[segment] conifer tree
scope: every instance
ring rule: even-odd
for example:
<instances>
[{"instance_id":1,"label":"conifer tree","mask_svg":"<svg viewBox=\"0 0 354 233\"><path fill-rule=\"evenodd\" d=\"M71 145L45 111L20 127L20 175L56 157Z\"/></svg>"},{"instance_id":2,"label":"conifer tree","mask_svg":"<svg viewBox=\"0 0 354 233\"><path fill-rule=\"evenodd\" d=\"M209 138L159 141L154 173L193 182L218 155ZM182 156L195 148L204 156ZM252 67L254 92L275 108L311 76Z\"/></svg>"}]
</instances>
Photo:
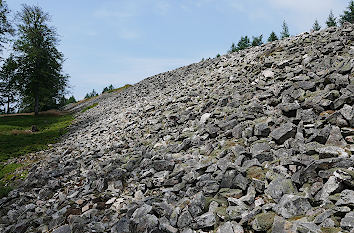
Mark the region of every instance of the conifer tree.
<instances>
[{"instance_id":1,"label":"conifer tree","mask_svg":"<svg viewBox=\"0 0 354 233\"><path fill-rule=\"evenodd\" d=\"M314 23L312 28L314 32L315 31L319 31L321 28L321 26L319 24L317 18Z\"/></svg>"},{"instance_id":2,"label":"conifer tree","mask_svg":"<svg viewBox=\"0 0 354 233\"><path fill-rule=\"evenodd\" d=\"M236 47L235 43L232 43L232 44L229 50L228 49L228 53L232 53L237 51L237 47Z\"/></svg>"},{"instance_id":3,"label":"conifer tree","mask_svg":"<svg viewBox=\"0 0 354 233\"><path fill-rule=\"evenodd\" d=\"M263 35L261 35L257 37L253 37L252 42L252 46L259 46L263 44Z\"/></svg>"},{"instance_id":4,"label":"conifer tree","mask_svg":"<svg viewBox=\"0 0 354 233\"><path fill-rule=\"evenodd\" d=\"M281 39L283 39L289 37L290 37L288 26L286 22L284 20L282 26Z\"/></svg>"},{"instance_id":5,"label":"conifer tree","mask_svg":"<svg viewBox=\"0 0 354 233\"><path fill-rule=\"evenodd\" d=\"M244 36L243 38L243 35L237 45L237 51L245 49L251 46L251 43L249 38L247 37L249 36Z\"/></svg>"},{"instance_id":6,"label":"conifer tree","mask_svg":"<svg viewBox=\"0 0 354 233\"><path fill-rule=\"evenodd\" d=\"M270 34L270 35L268 39L268 42L272 42L278 40L278 38L274 31Z\"/></svg>"},{"instance_id":7,"label":"conifer tree","mask_svg":"<svg viewBox=\"0 0 354 233\"><path fill-rule=\"evenodd\" d=\"M337 22L332 10L331 10L326 22L327 27L330 27L337 26Z\"/></svg>"},{"instance_id":8,"label":"conifer tree","mask_svg":"<svg viewBox=\"0 0 354 233\"><path fill-rule=\"evenodd\" d=\"M344 23L345 22L354 23L354 0L352 0L349 2L349 6L346 8L349 10L345 10L343 14L343 15L340 16L340 22L342 26Z\"/></svg>"}]
</instances>

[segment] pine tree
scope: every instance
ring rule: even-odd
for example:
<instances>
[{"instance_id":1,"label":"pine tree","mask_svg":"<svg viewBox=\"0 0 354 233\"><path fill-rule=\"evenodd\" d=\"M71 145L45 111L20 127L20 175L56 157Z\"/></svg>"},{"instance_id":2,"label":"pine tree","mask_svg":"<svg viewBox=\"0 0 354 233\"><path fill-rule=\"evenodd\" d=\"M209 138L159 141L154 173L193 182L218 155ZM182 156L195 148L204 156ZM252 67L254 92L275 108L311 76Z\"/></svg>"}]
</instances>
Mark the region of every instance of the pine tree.
<instances>
[{"instance_id":1,"label":"pine tree","mask_svg":"<svg viewBox=\"0 0 354 233\"><path fill-rule=\"evenodd\" d=\"M281 39L283 39L289 37L290 37L288 26L286 22L284 20L283 22L281 35Z\"/></svg>"},{"instance_id":2,"label":"pine tree","mask_svg":"<svg viewBox=\"0 0 354 233\"><path fill-rule=\"evenodd\" d=\"M316 19L312 28L314 32L315 31L319 31L321 28L321 26L319 24L317 19Z\"/></svg>"},{"instance_id":3,"label":"pine tree","mask_svg":"<svg viewBox=\"0 0 354 233\"><path fill-rule=\"evenodd\" d=\"M340 22L342 26L344 23L345 22L354 23L354 0L352 0L349 2L349 6L346 8L349 10L345 10L343 15L340 16Z\"/></svg>"},{"instance_id":4,"label":"pine tree","mask_svg":"<svg viewBox=\"0 0 354 233\"><path fill-rule=\"evenodd\" d=\"M261 35L257 37L253 37L252 42L252 46L259 46L263 44L263 35Z\"/></svg>"},{"instance_id":5,"label":"pine tree","mask_svg":"<svg viewBox=\"0 0 354 233\"><path fill-rule=\"evenodd\" d=\"M272 32L269 37L268 40L268 42L272 42L278 40L278 38L276 34L274 33L276 32Z\"/></svg>"},{"instance_id":6,"label":"pine tree","mask_svg":"<svg viewBox=\"0 0 354 233\"><path fill-rule=\"evenodd\" d=\"M74 96L71 96L68 100L67 98L66 105L72 103L76 103L77 102Z\"/></svg>"},{"instance_id":7,"label":"pine tree","mask_svg":"<svg viewBox=\"0 0 354 233\"><path fill-rule=\"evenodd\" d=\"M105 87L102 92L102 94L108 92L108 87Z\"/></svg>"},{"instance_id":8,"label":"pine tree","mask_svg":"<svg viewBox=\"0 0 354 233\"><path fill-rule=\"evenodd\" d=\"M228 53L232 53L237 51L237 47L236 47L235 43L232 43L232 44L229 50L228 49Z\"/></svg>"},{"instance_id":9,"label":"pine tree","mask_svg":"<svg viewBox=\"0 0 354 233\"><path fill-rule=\"evenodd\" d=\"M331 10L327 20L326 23L327 27L330 27L337 26L337 22L335 16L333 15L333 11Z\"/></svg>"},{"instance_id":10,"label":"pine tree","mask_svg":"<svg viewBox=\"0 0 354 233\"><path fill-rule=\"evenodd\" d=\"M237 51L245 49L251 46L251 43L249 38L247 37L249 36L241 36L241 38L237 45Z\"/></svg>"},{"instance_id":11,"label":"pine tree","mask_svg":"<svg viewBox=\"0 0 354 233\"><path fill-rule=\"evenodd\" d=\"M64 57L62 53L57 50L58 40L58 36L54 28L48 25L51 17L38 6L33 6L23 5L22 11L18 13L19 22L17 26L18 28L18 38L14 44L14 49L16 53L19 66L18 69L19 75L17 75L23 102L22 105L32 106L36 115L38 115L40 108L43 107L43 109L52 107L58 104L60 100L65 93L68 81L68 76L63 74L62 65L64 61Z\"/></svg>"}]
</instances>

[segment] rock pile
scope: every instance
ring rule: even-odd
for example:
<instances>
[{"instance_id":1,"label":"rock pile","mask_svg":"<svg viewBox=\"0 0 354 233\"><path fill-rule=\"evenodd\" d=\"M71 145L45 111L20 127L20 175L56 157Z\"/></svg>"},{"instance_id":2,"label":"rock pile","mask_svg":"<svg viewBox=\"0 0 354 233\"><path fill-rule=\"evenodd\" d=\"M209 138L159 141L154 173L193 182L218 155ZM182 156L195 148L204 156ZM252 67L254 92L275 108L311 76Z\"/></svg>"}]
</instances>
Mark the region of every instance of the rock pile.
<instances>
[{"instance_id":1,"label":"rock pile","mask_svg":"<svg viewBox=\"0 0 354 233\"><path fill-rule=\"evenodd\" d=\"M98 106L78 115L74 124L64 139L49 150L37 154L43 158L31 169L27 179L7 197L0 200L0 232L52 232L56 233L77 232L169 232L173 233L214 232L222 233L245 232L354 232L354 58L354 25L347 24L340 28L333 27L319 32L308 33L194 64L149 78L120 93L107 96Z\"/></svg>"}]
</instances>

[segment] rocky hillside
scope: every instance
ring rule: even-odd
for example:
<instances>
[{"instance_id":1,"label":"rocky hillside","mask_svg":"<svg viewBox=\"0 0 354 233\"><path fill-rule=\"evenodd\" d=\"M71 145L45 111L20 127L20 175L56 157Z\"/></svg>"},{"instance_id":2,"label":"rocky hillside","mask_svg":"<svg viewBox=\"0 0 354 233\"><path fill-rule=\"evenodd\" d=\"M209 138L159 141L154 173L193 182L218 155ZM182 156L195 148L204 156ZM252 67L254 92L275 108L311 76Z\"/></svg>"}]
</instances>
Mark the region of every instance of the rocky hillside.
<instances>
[{"instance_id":1,"label":"rocky hillside","mask_svg":"<svg viewBox=\"0 0 354 233\"><path fill-rule=\"evenodd\" d=\"M78 113L74 124L62 142L55 145L49 150L37 153L40 160L30 171L27 179L7 197L0 200L0 232L111 232L182 233L205 232L229 233L238 232L354 232L354 226L354 58L354 25L348 24L341 28L329 28L320 32L308 33L204 61L151 77L117 94L110 95L99 101L98 106L83 113Z\"/></svg>"}]
</instances>

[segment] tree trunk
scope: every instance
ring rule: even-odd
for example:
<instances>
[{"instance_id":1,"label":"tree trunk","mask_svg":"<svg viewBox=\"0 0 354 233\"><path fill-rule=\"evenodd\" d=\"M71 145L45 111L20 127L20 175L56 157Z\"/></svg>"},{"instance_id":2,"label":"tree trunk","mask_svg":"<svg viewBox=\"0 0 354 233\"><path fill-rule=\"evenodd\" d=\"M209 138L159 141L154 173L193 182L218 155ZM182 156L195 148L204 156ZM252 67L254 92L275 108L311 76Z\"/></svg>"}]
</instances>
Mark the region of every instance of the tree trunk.
<instances>
[{"instance_id":1,"label":"tree trunk","mask_svg":"<svg viewBox=\"0 0 354 233\"><path fill-rule=\"evenodd\" d=\"M39 97L37 93L35 96L35 106L34 107L35 115L38 115L39 111Z\"/></svg>"},{"instance_id":2,"label":"tree trunk","mask_svg":"<svg viewBox=\"0 0 354 233\"><path fill-rule=\"evenodd\" d=\"M11 113L10 112L10 98L8 95L7 108L7 114Z\"/></svg>"}]
</instances>

